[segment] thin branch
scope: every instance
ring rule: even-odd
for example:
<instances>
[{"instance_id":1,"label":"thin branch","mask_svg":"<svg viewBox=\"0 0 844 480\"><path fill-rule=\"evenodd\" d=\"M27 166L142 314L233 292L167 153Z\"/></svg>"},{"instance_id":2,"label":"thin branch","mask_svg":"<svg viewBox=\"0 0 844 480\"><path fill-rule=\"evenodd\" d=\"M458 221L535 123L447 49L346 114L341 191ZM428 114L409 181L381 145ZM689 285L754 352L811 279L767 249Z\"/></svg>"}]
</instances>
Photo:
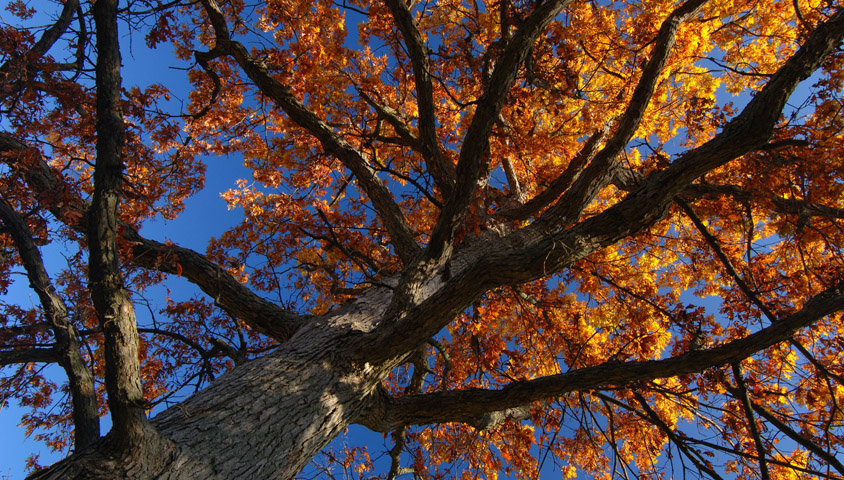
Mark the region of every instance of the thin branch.
<instances>
[{"instance_id":1,"label":"thin branch","mask_svg":"<svg viewBox=\"0 0 844 480\"><path fill-rule=\"evenodd\" d=\"M840 10L816 28L805 42L780 68L777 72L753 98L739 115L729 122L720 133L704 144L679 156L665 169L652 172L641 182L640 186L621 201L596 216L590 217L561 232L551 229L555 225L548 225L537 222L509 235L503 242L501 254L487 255L471 273L474 282L486 281L492 286L522 283L556 272L588 254L644 229L664 218L673 199L695 180L707 172L766 144L788 98L799 83L810 76L837 47L844 36L844 10ZM491 265L495 266L495 275L488 273ZM450 288L459 288L456 278ZM409 330L403 325L405 334Z\"/></svg>"},{"instance_id":2,"label":"thin branch","mask_svg":"<svg viewBox=\"0 0 844 480\"><path fill-rule=\"evenodd\" d=\"M578 40L578 43L585 54L594 62L595 62L602 71L615 77L623 81L623 82L627 82L628 78L622 75L617 72L613 71L606 67L605 62L605 58L600 60L590 53L585 44L582 40Z\"/></svg>"},{"instance_id":3,"label":"thin branch","mask_svg":"<svg viewBox=\"0 0 844 480\"><path fill-rule=\"evenodd\" d=\"M660 418L656 411L652 409L643 395L639 392L634 390L633 394L645 413L644 417L659 428L696 467L701 472L705 473L712 478L716 480L724 480L721 476L710 467L704 463L700 457L698 452L692 450L680 436L668 425ZM599 394L602 398L605 396Z\"/></svg>"},{"instance_id":4,"label":"thin branch","mask_svg":"<svg viewBox=\"0 0 844 480\"><path fill-rule=\"evenodd\" d=\"M412 133L406 121L402 119L399 113L391 107L382 104L374 99L360 88L356 86L356 90L363 100L375 109L375 111L391 125L400 138L404 140L415 151L422 153L423 149L422 143L420 139Z\"/></svg>"},{"instance_id":5,"label":"thin branch","mask_svg":"<svg viewBox=\"0 0 844 480\"><path fill-rule=\"evenodd\" d=\"M83 10L81 5L75 0L77 4L77 9L76 13L79 31L77 40L76 53L75 68L76 70L71 80L72 81L76 81L82 74L85 64L85 51L88 41L88 33Z\"/></svg>"},{"instance_id":6,"label":"thin branch","mask_svg":"<svg viewBox=\"0 0 844 480\"><path fill-rule=\"evenodd\" d=\"M766 459L766 451L754 416L750 398L747 389L741 368L739 362L733 362L731 366L734 377L738 387L737 392L745 414L749 431L753 439L758 455L760 473L762 480L770 480L770 475Z\"/></svg>"},{"instance_id":7,"label":"thin branch","mask_svg":"<svg viewBox=\"0 0 844 480\"><path fill-rule=\"evenodd\" d=\"M550 0L539 4L530 16L523 22L502 53L488 84L477 105L460 150L456 172L457 183L453 194L446 203L432 232L426 251L426 257L431 260L450 256L456 231L466 214L479 180L483 164L488 161L489 135L519 70L537 37L557 15L570 4L572 0Z\"/></svg>"},{"instance_id":8,"label":"thin branch","mask_svg":"<svg viewBox=\"0 0 844 480\"><path fill-rule=\"evenodd\" d=\"M145 328L139 327L138 329L139 333L144 333L168 337L183 343L195 350L196 350L203 359L207 359L211 358L211 353L205 349L197 342L181 334L157 328Z\"/></svg>"},{"instance_id":9,"label":"thin branch","mask_svg":"<svg viewBox=\"0 0 844 480\"><path fill-rule=\"evenodd\" d=\"M517 175L511 158L508 156L504 156L501 161L502 166L510 189L510 194L517 204L522 204L524 201L524 192L523 192Z\"/></svg>"},{"instance_id":10,"label":"thin branch","mask_svg":"<svg viewBox=\"0 0 844 480\"><path fill-rule=\"evenodd\" d=\"M412 185L427 198L430 203L441 209L442 205L441 202L430 194L419 182L410 176L388 167L380 162L376 162L378 171L382 171L400 179Z\"/></svg>"},{"instance_id":11,"label":"thin branch","mask_svg":"<svg viewBox=\"0 0 844 480\"><path fill-rule=\"evenodd\" d=\"M413 71L416 91L417 105L419 116L419 130L427 167L444 198L450 198L454 185L455 170L453 166L442 154L436 128L436 116L433 92L433 86L427 49L421 34L416 25L408 2L404 0L385 0L395 22L401 33L407 48Z\"/></svg>"},{"instance_id":12,"label":"thin branch","mask_svg":"<svg viewBox=\"0 0 844 480\"><path fill-rule=\"evenodd\" d=\"M844 477L839 477L828 473L824 473L808 468L799 466L792 462L778 460L774 457L767 460L769 464L787 468L788 469L816 476L820 478L835 480L844 480ZM711 442L695 438L689 438L688 441L717 451L738 456L746 459L758 461L757 455L732 448L728 448Z\"/></svg>"},{"instance_id":13,"label":"thin branch","mask_svg":"<svg viewBox=\"0 0 844 480\"><path fill-rule=\"evenodd\" d=\"M480 172L489 155L489 135L519 68L536 38L559 12L573 0L551 0L539 5L522 25L504 51L472 118L460 151L457 169L457 183L453 194L444 205L431 234L428 244L423 254L415 258L412 264L407 265L384 316L388 319L376 333L386 329L384 340L390 343L391 332L398 333L394 328L399 318L409 309L418 304L425 281L438 272L443 270L446 277L451 276L448 272L457 230L466 214L480 177ZM407 351L405 347L414 348L425 339L433 337L433 331L423 337L409 337L402 334L403 340L384 348L384 353L391 352ZM413 341L412 345L404 344Z\"/></svg>"},{"instance_id":14,"label":"thin branch","mask_svg":"<svg viewBox=\"0 0 844 480\"><path fill-rule=\"evenodd\" d=\"M719 67L724 69L728 71L742 76L757 77L769 77L772 75L767 73L751 72L740 70L734 67L728 65L716 59L711 57L707 57L707 61L708 60L715 64Z\"/></svg>"},{"instance_id":15,"label":"thin branch","mask_svg":"<svg viewBox=\"0 0 844 480\"><path fill-rule=\"evenodd\" d=\"M36 324L18 326L12 326L0 327L0 339L2 339L24 335L33 335L46 332L51 329L51 325L44 323L38 323Z\"/></svg>"},{"instance_id":16,"label":"thin branch","mask_svg":"<svg viewBox=\"0 0 844 480\"><path fill-rule=\"evenodd\" d=\"M215 104L222 89L222 84L219 75L211 67L209 61L221 55L215 48L208 52L194 51L194 57L197 63L206 73L211 80L214 86L209 99L206 105L196 113L191 115L191 118L198 119L206 115Z\"/></svg>"},{"instance_id":17,"label":"thin branch","mask_svg":"<svg viewBox=\"0 0 844 480\"><path fill-rule=\"evenodd\" d=\"M333 155L354 173L363 191L367 194L389 234L396 251L405 264L409 264L416 256L420 249L414 238L413 233L401 210L390 192L358 150L351 145L299 100L288 87L275 79L267 70L265 65L253 58L242 44L231 39L225 18L216 0L203 0L202 5L212 24L216 38L215 50L231 55L261 92L276 103L289 116L291 120L312 134L319 142L326 153Z\"/></svg>"},{"instance_id":18,"label":"thin branch","mask_svg":"<svg viewBox=\"0 0 844 480\"><path fill-rule=\"evenodd\" d=\"M511 209L498 212L496 216L509 220L524 220L534 215L553 202L569 188L588 162L595 154L601 142L605 137L609 129L607 124L604 127L594 132L584 143L581 148L562 173L552 181L548 187L522 205L517 206Z\"/></svg>"},{"instance_id":19,"label":"thin branch","mask_svg":"<svg viewBox=\"0 0 844 480\"><path fill-rule=\"evenodd\" d=\"M765 305L756 293L749 287L720 246L718 239L708 230L691 205L678 196L675 201L684 211L699 231L721 262L723 266L736 283L746 298L752 302L766 317L772 323L776 321L777 315ZM788 341L814 366L826 376L837 380L839 384L844 385L844 377L831 371L811 354L809 350L794 338Z\"/></svg>"},{"instance_id":20,"label":"thin branch","mask_svg":"<svg viewBox=\"0 0 844 480\"><path fill-rule=\"evenodd\" d=\"M30 80L37 70L35 62L45 55L67 30L79 7L79 0L67 0L64 4L59 17L55 23L43 33L40 39L26 52L19 57L7 60L0 68L0 85L3 89L13 82L24 82ZM9 94L8 90L4 94Z\"/></svg>"},{"instance_id":21,"label":"thin branch","mask_svg":"<svg viewBox=\"0 0 844 480\"><path fill-rule=\"evenodd\" d=\"M770 320L775 318L774 313L767 308L748 286L736 269L721 247L717 238L709 231L695 211L686 201L678 197L675 201L683 210L704 238L707 243L717 256L724 267L748 299L752 301Z\"/></svg>"},{"instance_id":22,"label":"thin branch","mask_svg":"<svg viewBox=\"0 0 844 480\"><path fill-rule=\"evenodd\" d=\"M801 8L799 4L799 0L791 0L795 11L795 14L803 27L809 29L811 24L808 23L803 15Z\"/></svg>"},{"instance_id":23,"label":"thin branch","mask_svg":"<svg viewBox=\"0 0 844 480\"><path fill-rule=\"evenodd\" d=\"M577 219L585 206L594 199L597 194L613 180L619 165L617 158L632 138L642 119L653 95L658 81L675 43L676 34L681 24L696 14L708 0L688 0L670 14L663 22L654 41L655 46L624 112L619 120L615 131L565 195L546 211L541 218L542 222L553 224L555 228L564 228Z\"/></svg>"},{"instance_id":24,"label":"thin branch","mask_svg":"<svg viewBox=\"0 0 844 480\"><path fill-rule=\"evenodd\" d=\"M803 435L794 430L763 405L753 402L752 407L754 411L785 434L791 439L833 467L842 475L844 475L844 465L836 456L820 447L817 443L811 441Z\"/></svg>"},{"instance_id":25,"label":"thin branch","mask_svg":"<svg viewBox=\"0 0 844 480\"><path fill-rule=\"evenodd\" d=\"M700 176L768 143L786 102L796 86L811 75L844 39L844 8L816 28L805 42L780 68L737 117L727 123L720 133L706 143L679 156L667 168L650 173L637 189L609 208L566 229L557 229L555 224L537 221L483 247L476 245L465 253L460 263L452 262L441 286L426 294L427 298L397 305L400 317L394 316L363 338L370 342L366 355L372 361L389 358L408 351L435 334L484 292L500 286L523 284L557 272L592 253L648 228L667 216L674 198ZM420 284L434 279L427 277L412 279ZM444 270L433 270L432 275ZM473 257L472 251L481 253Z\"/></svg>"},{"instance_id":26,"label":"thin branch","mask_svg":"<svg viewBox=\"0 0 844 480\"><path fill-rule=\"evenodd\" d=\"M446 391L448 384L448 379L451 368L451 357L449 353L440 342L432 338L433 339L429 339L428 343L435 348L442 358L443 363L443 367L441 383L440 390Z\"/></svg>"},{"instance_id":27,"label":"thin branch","mask_svg":"<svg viewBox=\"0 0 844 480\"><path fill-rule=\"evenodd\" d=\"M724 447L720 445L695 438L687 437L683 436L683 441L699 445L728 454L732 454L746 459L758 461L759 459L757 456L740 450ZM820 477L841 480L842 477L838 477L809 469L800 467L788 462L778 461L774 458L770 458L767 463L779 466ZM626 404L605 395L598 393L597 395L640 416L644 419L649 420L648 416ZM754 404L754 410L758 406ZM802 441L807 441L804 437ZM817 445L813 444L817 449ZM796 435L800 435L795 432Z\"/></svg>"},{"instance_id":28,"label":"thin branch","mask_svg":"<svg viewBox=\"0 0 844 480\"><path fill-rule=\"evenodd\" d=\"M373 260L357 250L352 249L342 244L336 236L334 230L320 211L318 211L320 217L327 226L330 236L316 234L300 227L299 230L305 235L315 240L323 241L332 247L337 249L350 261L357 265L363 274L372 280L374 272L376 273L381 269L373 261ZM338 288L340 283L339 278L335 278ZM334 271L327 267L326 273ZM371 270L373 274L368 273L367 269Z\"/></svg>"},{"instance_id":29,"label":"thin branch","mask_svg":"<svg viewBox=\"0 0 844 480\"><path fill-rule=\"evenodd\" d=\"M401 427L392 433L395 440L394 447L389 451L391 461L389 470L387 474L387 480L394 480L398 476L405 473L400 464L401 454L406 444L406 427Z\"/></svg>"}]
</instances>

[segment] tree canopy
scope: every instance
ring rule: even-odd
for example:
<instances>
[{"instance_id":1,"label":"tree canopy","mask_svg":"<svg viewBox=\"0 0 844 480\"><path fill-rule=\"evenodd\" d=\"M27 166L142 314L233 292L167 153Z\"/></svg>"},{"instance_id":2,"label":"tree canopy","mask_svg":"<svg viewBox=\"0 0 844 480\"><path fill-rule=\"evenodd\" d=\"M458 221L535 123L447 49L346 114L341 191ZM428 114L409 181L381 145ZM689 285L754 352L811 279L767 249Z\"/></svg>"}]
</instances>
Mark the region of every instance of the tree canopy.
<instances>
[{"instance_id":1,"label":"tree canopy","mask_svg":"<svg viewBox=\"0 0 844 480\"><path fill-rule=\"evenodd\" d=\"M538 478L540 467L560 470L564 478L844 478L844 324L844 7L832 0L410 0L172 0L67 0L36 5L13 0L0 18L0 290L24 274L41 304L30 307L5 296L0 304L0 402L12 399L31 409L22 425L70 457L33 475L41 478L293 478L309 463L308 471L354 478ZM205 164L213 155L236 159L252 173L219 194L244 220L197 251L141 233L150 220L178 221L186 200L204 188ZM148 47L173 52L189 91L120 75L128 42L144 39ZM383 433L388 444L325 450L352 423ZM182 276L203 292L192 298L148 298L147 293L170 283ZM61 249L66 265L45 265L42 250ZM43 364L58 364L67 378L44 375ZM113 426L106 436L98 420L108 413ZM51 8L51 24L34 25Z\"/></svg>"}]
</instances>

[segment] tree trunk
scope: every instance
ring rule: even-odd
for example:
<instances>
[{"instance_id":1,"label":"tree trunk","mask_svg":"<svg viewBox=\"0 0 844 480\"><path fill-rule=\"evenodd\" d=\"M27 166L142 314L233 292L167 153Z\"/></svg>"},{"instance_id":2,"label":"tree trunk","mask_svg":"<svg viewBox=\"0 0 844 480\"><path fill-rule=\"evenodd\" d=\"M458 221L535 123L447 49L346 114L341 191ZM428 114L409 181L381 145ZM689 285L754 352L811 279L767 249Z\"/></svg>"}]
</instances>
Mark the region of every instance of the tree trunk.
<instances>
[{"instance_id":1,"label":"tree trunk","mask_svg":"<svg viewBox=\"0 0 844 480\"><path fill-rule=\"evenodd\" d=\"M182 448L180 461L184 463L168 472L162 478L292 478L328 443L359 416L364 408L364 401L378 382L372 370L361 366L356 369L342 358L342 336L323 342L321 335L308 335L298 344L312 347L311 353L289 349L250 363L229 373L211 387L186 402L159 415L154 422L163 434Z\"/></svg>"},{"instance_id":2,"label":"tree trunk","mask_svg":"<svg viewBox=\"0 0 844 480\"><path fill-rule=\"evenodd\" d=\"M142 457L136 450L129 458L119 458L108 445L109 437L84 452L75 455L30 478L37 479L147 478L144 474L134 475L141 464L159 466L155 479L232 479L237 478L292 479L323 448L345 428L365 413L369 398L380 384L380 379L401 359L394 359L375 366L357 361L358 355L353 350L356 338L374 326L375 312L382 311L386 303L380 302L371 311L361 310L358 303L351 303L301 329L294 337L267 356L243 364L218 378L208 387L181 403L157 415L152 422L162 436L176 445L177 451L171 458ZM152 446L143 450L154 456L159 449ZM384 290L375 291L385 298Z\"/></svg>"}]
</instances>

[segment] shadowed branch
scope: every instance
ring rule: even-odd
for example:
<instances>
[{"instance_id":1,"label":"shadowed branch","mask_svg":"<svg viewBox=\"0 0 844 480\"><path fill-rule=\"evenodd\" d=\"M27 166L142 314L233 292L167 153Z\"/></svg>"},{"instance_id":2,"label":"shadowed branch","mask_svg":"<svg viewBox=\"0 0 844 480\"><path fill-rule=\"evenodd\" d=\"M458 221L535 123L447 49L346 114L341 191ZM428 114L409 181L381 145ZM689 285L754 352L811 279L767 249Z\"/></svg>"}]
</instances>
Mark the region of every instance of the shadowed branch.
<instances>
[{"instance_id":1,"label":"shadowed branch","mask_svg":"<svg viewBox=\"0 0 844 480\"><path fill-rule=\"evenodd\" d=\"M694 373L713 367L740 361L747 357L791 338L797 330L811 325L827 315L844 310L844 282L817 295L804 304L803 308L771 325L745 337L710 349L693 351L667 359L624 363L612 362L553 375L512 383L499 390L471 389L406 396L395 398L379 395L374 396L369 414L358 422L378 431L390 431L402 425L424 425L437 423L460 422L475 424L490 412L499 412L577 391L631 385L637 382Z\"/></svg>"}]
</instances>

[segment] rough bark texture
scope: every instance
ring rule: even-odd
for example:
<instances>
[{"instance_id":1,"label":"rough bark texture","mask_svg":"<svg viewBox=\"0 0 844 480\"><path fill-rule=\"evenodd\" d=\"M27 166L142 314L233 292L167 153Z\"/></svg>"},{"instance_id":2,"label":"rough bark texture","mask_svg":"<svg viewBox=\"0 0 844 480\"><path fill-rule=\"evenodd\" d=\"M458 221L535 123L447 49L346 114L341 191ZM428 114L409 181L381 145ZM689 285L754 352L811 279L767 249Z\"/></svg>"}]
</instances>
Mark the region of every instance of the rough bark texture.
<instances>
[{"instance_id":1,"label":"rough bark texture","mask_svg":"<svg viewBox=\"0 0 844 480\"><path fill-rule=\"evenodd\" d=\"M844 309L844 290L838 285L815 297L800 311L755 334L714 349L693 352L661 361L604 364L567 373L513 384L501 390L468 390L389 398L379 389L380 379L404 358L392 358L375 366L361 359L375 354L358 341L373 328L389 303L388 289L378 289L301 329L290 341L266 357L250 361L217 379L211 386L154 418L152 423L161 434L179 447L174 457L146 459L160 468L157 478L170 479L293 478L303 466L346 426L359 422L377 431L389 431L403 425L461 421L480 427L489 426L497 412L506 417L509 409L574 391L633 384L638 381L685 374L736 361L790 337L797 329L811 324L827 314ZM93 448L76 457L71 457L34 478L114 478L133 474L127 466L107 455L108 450Z\"/></svg>"},{"instance_id":2,"label":"rough bark texture","mask_svg":"<svg viewBox=\"0 0 844 480\"><path fill-rule=\"evenodd\" d=\"M172 479L292 478L317 453L344 428L353 423L366 411L380 380L401 359L394 359L376 367L360 360L358 355L367 353L350 351L349 347L362 332L371 330L389 300L385 289L377 289L353 304L349 304L303 328L283 346L268 356L248 362L221 377L210 386L184 402L156 416L152 422L158 432L178 447L176 456L149 459L157 468L151 478ZM82 454L63 461L33 478L114 478L135 474L98 445ZM148 471L136 478L147 478Z\"/></svg>"},{"instance_id":3,"label":"rough bark texture","mask_svg":"<svg viewBox=\"0 0 844 480\"><path fill-rule=\"evenodd\" d=\"M110 437L113 446L120 452L135 448L145 449L150 443L145 439L156 436L146 419L138 356L138 335L133 304L123 284L117 240L119 226L117 213L122 191L124 127L121 104L120 56L117 26L117 0L99 0L94 5L94 17L97 30L97 46L98 52L96 70L97 108L97 156L94 174L94 193L88 219L89 274L91 295L105 338L105 381L113 427Z\"/></svg>"}]
</instances>

